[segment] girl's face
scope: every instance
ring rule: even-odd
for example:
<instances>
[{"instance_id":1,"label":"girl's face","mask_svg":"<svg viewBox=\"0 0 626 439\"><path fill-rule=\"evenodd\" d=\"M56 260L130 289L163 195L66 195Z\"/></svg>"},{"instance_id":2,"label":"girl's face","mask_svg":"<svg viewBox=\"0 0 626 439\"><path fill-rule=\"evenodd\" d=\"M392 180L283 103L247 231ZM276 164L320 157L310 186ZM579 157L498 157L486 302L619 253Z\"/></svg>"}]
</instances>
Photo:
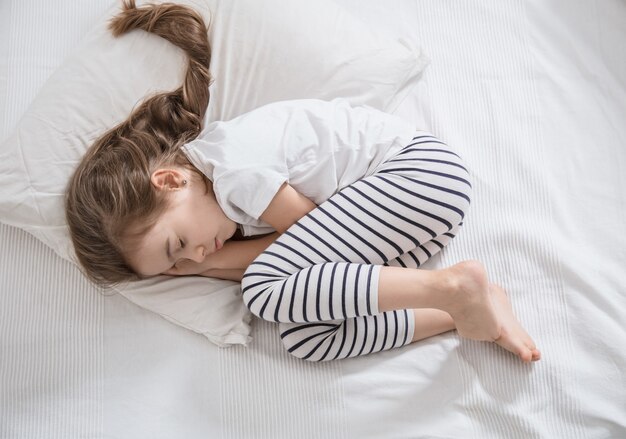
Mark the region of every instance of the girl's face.
<instances>
[{"instance_id":1,"label":"girl's face","mask_svg":"<svg viewBox=\"0 0 626 439\"><path fill-rule=\"evenodd\" d=\"M226 240L230 239L236 231L237 224L225 215L216 200L211 185L207 193L204 182L189 170L177 168L178 169L160 169L154 172L151 179L156 189L168 192L169 206L157 221L154 227L145 234L136 250L129 257L129 264L140 276L147 277L168 272L177 262L188 259L201 264L206 256L220 249Z\"/></svg>"}]
</instances>

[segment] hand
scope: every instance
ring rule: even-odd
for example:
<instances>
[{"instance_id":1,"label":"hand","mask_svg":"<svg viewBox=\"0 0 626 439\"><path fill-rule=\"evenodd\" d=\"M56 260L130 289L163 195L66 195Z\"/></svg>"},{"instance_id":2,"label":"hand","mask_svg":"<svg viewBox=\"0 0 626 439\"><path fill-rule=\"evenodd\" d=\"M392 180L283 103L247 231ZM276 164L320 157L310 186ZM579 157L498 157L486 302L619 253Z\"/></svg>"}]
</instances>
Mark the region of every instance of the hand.
<instances>
[{"instance_id":1,"label":"hand","mask_svg":"<svg viewBox=\"0 0 626 439\"><path fill-rule=\"evenodd\" d=\"M203 261L199 263L189 259L182 259L177 262L173 267L163 273L163 274L173 276L200 275L206 271L215 268L213 255L207 255Z\"/></svg>"},{"instance_id":2,"label":"hand","mask_svg":"<svg viewBox=\"0 0 626 439\"><path fill-rule=\"evenodd\" d=\"M207 265L205 261L198 263L189 259L185 259L178 262L176 266L165 272L163 274L174 276L197 275L240 282L245 271L244 269L230 269L206 268Z\"/></svg>"},{"instance_id":3,"label":"hand","mask_svg":"<svg viewBox=\"0 0 626 439\"><path fill-rule=\"evenodd\" d=\"M261 252L265 250L279 235L278 233L273 233L258 238L242 241L230 241L225 242L223 248L214 253L207 255L203 261L199 263L187 259L181 260L172 268L163 273L170 276L198 275L230 279L237 276L233 275L236 271L239 281L243 272Z\"/></svg>"}]
</instances>

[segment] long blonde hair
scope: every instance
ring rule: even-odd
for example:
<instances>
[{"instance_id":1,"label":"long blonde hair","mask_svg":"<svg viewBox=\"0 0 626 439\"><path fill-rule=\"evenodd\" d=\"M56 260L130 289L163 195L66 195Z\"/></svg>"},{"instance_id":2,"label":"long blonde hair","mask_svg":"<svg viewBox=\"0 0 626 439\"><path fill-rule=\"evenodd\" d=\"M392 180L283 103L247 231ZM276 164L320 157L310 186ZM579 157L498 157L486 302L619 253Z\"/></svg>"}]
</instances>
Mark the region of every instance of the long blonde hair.
<instances>
[{"instance_id":1,"label":"long blonde hair","mask_svg":"<svg viewBox=\"0 0 626 439\"><path fill-rule=\"evenodd\" d=\"M155 95L142 102L125 121L108 131L91 146L77 168L68 186L65 201L66 217L77 258L87 276L100 285L109 286L137 278L124 256L129 238L141 236L153 227L156 221L167 207L167 199L152 186L151 174L163 165L175 165L195 170L180 150L180 146L199 135L209 100L209 82L210 46L208 41L206 25L200 15L188 7L168 3L136 7L134 0L124 0L122 11L111 20L109 28L115 37L135 29L142 29L164 38L185 51L189 61L183 85L174 91Z\"/></svg>"}]
</instances>

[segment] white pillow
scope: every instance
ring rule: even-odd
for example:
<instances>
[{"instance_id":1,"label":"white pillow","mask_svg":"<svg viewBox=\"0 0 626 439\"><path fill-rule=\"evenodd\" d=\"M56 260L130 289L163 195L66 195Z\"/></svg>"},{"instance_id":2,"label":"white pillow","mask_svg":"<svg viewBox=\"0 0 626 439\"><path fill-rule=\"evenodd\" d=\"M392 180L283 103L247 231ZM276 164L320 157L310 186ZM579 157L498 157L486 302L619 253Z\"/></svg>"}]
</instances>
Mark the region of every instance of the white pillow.
<instances>
[{"instance_id":1,"label":"white pillow","mask_svg":"<svg viewBox=\"0 0 626 439\"><path fill-rule=\"evenodd\" d=\"M188 0L179 2L195 7L210 25L209 36L213 51L210 71L214 78L206 120L226 120L269 102L288 99L345 97L351 104L366 104L391 112L415 83L428 61L418 48L379 35L333 2L324 0ZM12 134L0 148L0 221L24 229L55 250L62 257L76 262L64 219L63 200L65 187L80 158L95 139L109 128L126 118L134 106L148 93L173 89L180 86L187 62L181 51L159 37L140 31L134 31L120 38L113 38L106 29L107 20L119 10L117 3L75 51L49 79ZM240 298L239 284L201 277L171 278L162 276L115 288L125 297L177 324L203 334L218 345L245 344L250 340L249 314Z\"/></svg>"}]
</instances>

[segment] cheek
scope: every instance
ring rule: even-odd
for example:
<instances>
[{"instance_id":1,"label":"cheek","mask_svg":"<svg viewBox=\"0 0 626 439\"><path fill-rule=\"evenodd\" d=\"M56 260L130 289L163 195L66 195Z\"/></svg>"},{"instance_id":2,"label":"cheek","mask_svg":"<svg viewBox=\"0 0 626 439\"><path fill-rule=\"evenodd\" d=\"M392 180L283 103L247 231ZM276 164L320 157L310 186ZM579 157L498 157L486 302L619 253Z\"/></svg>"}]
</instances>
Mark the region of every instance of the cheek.
<instances>
[{"instance_id":1,"label":"cheek","mask_svg":"<svg viewBox=\"0 0 626 439\"><path fill-rule=\"evenodd\" d=\"M211 233L216 226L220 213L220 209L214 204L208 203L205 197L200 203L196 204L188 211L189 219L188 223L191 229L190 232L200 238L204 238Z\"/></svg>"},{"instance_id":2,"label":"cheek","mask_svg":"<svg viewBox=\"0 0 626 439\"><path fill-rule=\"evenodd\" d=\"M204 234L215 234L223 225L228 219L217 202L213 194L209 193L200 198L191 211L194 218L194 223L197 228L198 226L198 232Z\"/></svg>"},{"instance_id":3,"label":"cheek","mask_svg":"<svg viewBox=\"0 0 626 439\"><path fill-rule=\"evenodd\" d=\"M223 211L217 202L214 198L209 197L206 199L206 203L203 210L204 212L205 219L211 223L219 222L227 218L226 217Z\"/></svg>"}]
</instances>

